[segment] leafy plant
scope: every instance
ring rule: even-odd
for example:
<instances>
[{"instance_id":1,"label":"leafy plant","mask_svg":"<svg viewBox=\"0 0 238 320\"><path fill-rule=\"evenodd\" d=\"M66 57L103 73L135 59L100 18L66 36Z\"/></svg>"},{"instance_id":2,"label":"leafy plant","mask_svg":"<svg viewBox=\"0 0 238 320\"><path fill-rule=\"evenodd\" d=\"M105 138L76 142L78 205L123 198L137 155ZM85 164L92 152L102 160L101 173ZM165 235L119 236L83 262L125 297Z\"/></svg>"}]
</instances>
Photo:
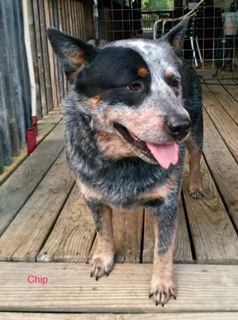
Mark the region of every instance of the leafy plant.
<instances>
[{"instance_id":1,"label":"leafy plant","mask_svg":"<svg viewBox=\"0 0 238 320\"><path fill-rule=\"evenodd\" d=\"M174 0L142 0L142 10L147 11L162 11L173 10L174 8Z\"/></svg>"}]
</instances>

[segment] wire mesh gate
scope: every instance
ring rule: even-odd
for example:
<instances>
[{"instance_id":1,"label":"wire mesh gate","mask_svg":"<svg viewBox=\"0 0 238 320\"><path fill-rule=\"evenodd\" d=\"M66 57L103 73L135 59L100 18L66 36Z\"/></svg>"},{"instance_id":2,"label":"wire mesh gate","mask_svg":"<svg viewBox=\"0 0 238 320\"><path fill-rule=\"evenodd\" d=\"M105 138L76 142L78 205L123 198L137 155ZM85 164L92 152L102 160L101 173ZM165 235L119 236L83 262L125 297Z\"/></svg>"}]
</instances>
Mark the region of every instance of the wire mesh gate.
<instances>
[{"instance_id":1,"label":"wire mesh gate","mask_svg":"<svg viewBox=\"0 0 238 320\"><path fill-rule=\"evenodd\" d=\"M238 4L238 0L206 0L202 1L170 0L99 0L100 16L99 23L100 34L100 38L110 41L137 37L148 38L153 38L153 26L156 20L161 19L169 20L165 26L165 32L178 22L177 18L183 16L191 10L199 3L201 3L190 20L190 22L184 46L184 57L196 63L198 67L203 70L216 69L217 71L226 69L232 71L236 70L237 48ZM158 28L157 36L161 36L161 30ZM234 72L229 75L232 77L237 76Z\"/></svg>"}]
</instances>

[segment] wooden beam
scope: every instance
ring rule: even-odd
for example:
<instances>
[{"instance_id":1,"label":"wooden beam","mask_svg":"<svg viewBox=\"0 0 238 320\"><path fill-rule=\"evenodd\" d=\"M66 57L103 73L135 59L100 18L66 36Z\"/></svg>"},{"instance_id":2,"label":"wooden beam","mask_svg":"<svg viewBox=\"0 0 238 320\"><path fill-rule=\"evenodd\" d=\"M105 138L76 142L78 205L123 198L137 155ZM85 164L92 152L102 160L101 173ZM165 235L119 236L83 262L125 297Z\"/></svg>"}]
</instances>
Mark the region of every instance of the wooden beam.
<instances>
[{"instance_id":1,"label":"wooden beam","mask_svg":"<svg viewBox=\"0 0 238 320\"><path fill-rule=\"evenodd\" d=\"M56 320L54 319L61 320L176 320L238 320L238 312L229 312L195 313L162 313L158 312L158 315L152 314L99 314L84 314L56 313L10 313L4 312L0 314L0 317L5 320Z\"/></svg>"},{"instance_id":2,"label":"wooden beam","mask_svg":"<svg viewBox=\"0 0 238 320\"><path fill-rule=\"evenodd\" d=\"M148 297L148 290L153 266L149 264L117 264L108 278L103 278L97 281L89 276L89 266L75 263L13 263L1 262L0 293L0 311L7 311L55 312L124 313L197 312L238 312L237 300L238 292L238 272L237 266L199 265L177 265L175 269L177 278L178 293L177 300L171 300L164 308L156 306ZM45 285L28 282L28 275L47 277L48 281Z\"/></svg>"}]
</instances>

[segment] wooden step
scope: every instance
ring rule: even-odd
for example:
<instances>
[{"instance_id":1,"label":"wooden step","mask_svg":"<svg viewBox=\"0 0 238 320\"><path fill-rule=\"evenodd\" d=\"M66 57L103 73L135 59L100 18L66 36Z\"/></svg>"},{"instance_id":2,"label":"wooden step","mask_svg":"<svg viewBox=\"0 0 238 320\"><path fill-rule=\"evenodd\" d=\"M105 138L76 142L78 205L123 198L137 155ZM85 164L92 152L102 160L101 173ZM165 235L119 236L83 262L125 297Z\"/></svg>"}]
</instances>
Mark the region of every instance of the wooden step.
<instances>
[{"instance_id":1,"label":"wooden step","mask_svg":"<svg viewBox=\"0 0 238 320\"><path fill-rule=\"evenodd\" d=\"M147 314L104 314L81 314L69 313L65 314L53 313L0 313L0 320L56 320L54 319L61 320L157 320L155 319L162 320L238 320L238 313L234 312L223 312L219 313L214 313L171 313Z\"/></svg>"},{"instance_id":2,"label":"wooden step","mask_svg":"<svg viewBox=\"0 0 238 320\"><path fill-rule=\"evenodd\" d=\"M97 313L126 313L191 312L238 312L237 298L238 294L238 267L233 265L176 265L176 269L178 293L177 300L171 300L164 308L155 306L153 302L148 298L148 289L152 268L151 264L117 264L111 275L107 278L103 278L97 281L89 277L89 265L72 263L44 263L0 262L1 271L0 284L0 311L39 312L64 312ZM28 275L48 278L48 283L43 284L37 283L28 283Z\"/></svg>"}]
</instances>

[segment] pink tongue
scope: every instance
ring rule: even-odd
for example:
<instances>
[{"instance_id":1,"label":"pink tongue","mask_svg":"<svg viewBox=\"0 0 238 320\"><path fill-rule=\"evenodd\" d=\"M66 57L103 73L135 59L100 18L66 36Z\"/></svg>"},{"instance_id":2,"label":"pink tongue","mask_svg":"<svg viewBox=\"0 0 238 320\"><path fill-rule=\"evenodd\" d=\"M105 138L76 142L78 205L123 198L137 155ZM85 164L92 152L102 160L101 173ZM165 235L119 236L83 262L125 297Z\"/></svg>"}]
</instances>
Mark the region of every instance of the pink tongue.
<instances>
[{"instance_id":1,"label":"pink tongue","mask_svg":"<svg viewBox=\"0 0 238 320\"><path fill-rule=\"evenodd\" d=\"M179 147L177 143L164 145L158 145L154 144L146 143L148 148L151 152L155 158L158 162L163 168L168 169L170 165L171 164L175 165L178 161L179 153Z\"/></svg>"}]
</instances>

